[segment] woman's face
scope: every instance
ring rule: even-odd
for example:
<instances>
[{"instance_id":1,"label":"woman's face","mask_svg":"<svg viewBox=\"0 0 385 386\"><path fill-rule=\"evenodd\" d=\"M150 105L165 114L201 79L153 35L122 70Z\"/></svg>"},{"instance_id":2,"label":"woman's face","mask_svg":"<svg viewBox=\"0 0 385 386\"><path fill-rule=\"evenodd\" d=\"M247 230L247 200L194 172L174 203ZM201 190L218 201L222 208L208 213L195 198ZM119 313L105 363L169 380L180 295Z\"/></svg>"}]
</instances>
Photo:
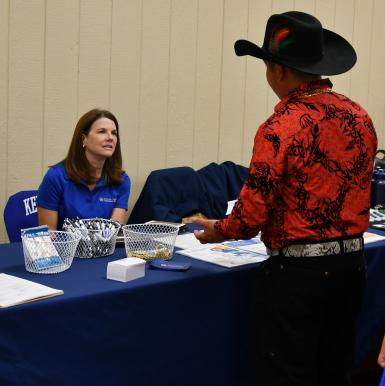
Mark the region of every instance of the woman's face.
<instances>
[{"instance_id":1,"label":"woman's face","mask_svg":"<svg viewBox=\"0 0 385 386\"><path fill-rule=\"evenodd\" d=\"M116 147L117 141L117 130L116 126L114 122L108 118L103 117L96 120L92 125L87 135L84 135L83 140L83 145L85 148L85 152L87 157L89 161L94 160L105 160L113 155Z\"/></svg>"}]
</instances>

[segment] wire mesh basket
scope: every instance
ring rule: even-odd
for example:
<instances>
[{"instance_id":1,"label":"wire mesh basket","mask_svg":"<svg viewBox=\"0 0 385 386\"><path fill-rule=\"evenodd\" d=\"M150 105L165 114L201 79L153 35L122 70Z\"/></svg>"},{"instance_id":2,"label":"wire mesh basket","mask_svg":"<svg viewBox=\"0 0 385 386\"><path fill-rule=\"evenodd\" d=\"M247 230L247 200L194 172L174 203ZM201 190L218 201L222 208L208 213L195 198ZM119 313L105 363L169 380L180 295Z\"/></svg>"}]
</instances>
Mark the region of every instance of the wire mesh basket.
<instances>
[{"instance_id":1,"label":"wire mesh basket","mask_svg":"<svg viewBox=\"0 0 385 386\"><path fill-rule=\"evenodd\" d=\"M71 232L79 236L80 240L74 256L81 258L93 258L111 255L115 250L116 239L120 228L120 224L114 221L108 219L95 218L91 219L85 219L69 220L65 221L63 228L67 231Z\"/></svg>"},{"instance_id":2,"label":"wire mesh basket","mask_svg":"<svg viewBox=\"0 0 385 386\"><path fill-rule=\"evenodd\" d=\"M146 224L137 224L127 225L122 227L124 237L126 253L128 257L138 257L147 260L151 260L160 259L167 260L172 258L175 241L179 230L178 226L166 224L154 223L150 223Z\"/></svg>"},{"instance_id":3,"label":"wire mesh basket","mask_svg":"<svg viewBox=\"0 0 385 386\"><path fill-rule=\"evenodd\" d=\"M78 235L63 231L49 231L47 236L30 238L22 235L22 241L24 256L26 270L35 273L47 274L58 273L67 270L71 265L80 239Z\"/></svg>"}]
</instances>

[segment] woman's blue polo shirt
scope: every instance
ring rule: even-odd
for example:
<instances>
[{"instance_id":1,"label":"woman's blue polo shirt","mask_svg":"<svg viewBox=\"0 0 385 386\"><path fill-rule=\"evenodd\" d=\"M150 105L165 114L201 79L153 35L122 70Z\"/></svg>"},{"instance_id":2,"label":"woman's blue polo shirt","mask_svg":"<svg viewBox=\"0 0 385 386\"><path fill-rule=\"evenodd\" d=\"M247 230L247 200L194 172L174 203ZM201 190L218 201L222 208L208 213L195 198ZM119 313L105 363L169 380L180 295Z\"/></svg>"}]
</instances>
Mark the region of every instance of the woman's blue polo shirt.
<instances>
[{"instance_id":1,"label":"woman's blue polo shirt","mask_svg":"<svg viewBox=\"0 0 385 386\"><path fill-rule=\"evenodd\" d=\"M130 181L129 177L126 173L122 173L123 183L119 185L112 185L106 186L103 178L99 180L94 189L90 192L86 183L77 184L69 179L65 170L64 163L60 163L49 168L38 190L37 202L37 206L58 212L59 217L58 222L58 229L61 229L63 222L66 217L71 218L94 218L96 217L110 219L114 208L128 209L128 201L130 190Z\"/></svg>"}]
</instances>

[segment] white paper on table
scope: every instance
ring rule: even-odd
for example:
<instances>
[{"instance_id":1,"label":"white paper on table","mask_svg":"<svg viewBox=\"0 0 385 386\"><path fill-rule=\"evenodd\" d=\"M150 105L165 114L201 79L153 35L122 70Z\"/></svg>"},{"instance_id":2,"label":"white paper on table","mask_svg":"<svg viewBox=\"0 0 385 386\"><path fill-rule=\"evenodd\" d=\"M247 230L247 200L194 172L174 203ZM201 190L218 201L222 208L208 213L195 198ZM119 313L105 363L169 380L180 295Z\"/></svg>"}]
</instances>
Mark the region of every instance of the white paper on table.
<instances>
[{"instance_id":1,"label":"white paper on table","mask_svg":"<svg viewBox=\"0 0 385 386\"><path fill-rule=\"evenodd\" d=\"M196 238L194 234L195 233L184 233L186 234L177 235L175 243L175 247L177 247L183 249L188 249L199 248L203 245Z\"/></svg>"},{"instance_id":2,"label":"white paper on table","mask_svg":"<svg viewBox=\"0 0 385 386\"><path fill-rule=\"evenodd\" d=\"M63 294L63 291L49 287L24 279L3 273L0 273L0 308L20 304Z\"/></svg>"},{"instance_id":3,"label":"white paper on table","mask_svg":"<svg viewBox=\"0 0 385 386\"><path fill-rule=\"evenodd\" d=\"M228 201L227 206L226 216L227 215L229 215L232 211L235 204L238 200L236 199L234 200Z\"/></svg>"},{"instance_id":4,"label":"white paper on table","mask_svg":"<svg viewBox=\"0 0 385 386\"><path fill-rule=\"evenodd\" d=\"M364 244L373 243L371 242L381 241L385 240L385 237L381 235L369 232L364 232L363 236L364 242Z\"/></svg>"},{"instance_id":5,"label":"white paper on table","mask_svg":"<svg viewBox=\"0 0 385 386\"><path fill-rule=\"evenodd\" d=\"M207 244L198 249L182 250L176 251L176 253L184 255L218 265L230 268L243 265L262 262L267 259L269 256L256 253L240 249L231 248L222 244Z\"/></svg>"}]
</instances>

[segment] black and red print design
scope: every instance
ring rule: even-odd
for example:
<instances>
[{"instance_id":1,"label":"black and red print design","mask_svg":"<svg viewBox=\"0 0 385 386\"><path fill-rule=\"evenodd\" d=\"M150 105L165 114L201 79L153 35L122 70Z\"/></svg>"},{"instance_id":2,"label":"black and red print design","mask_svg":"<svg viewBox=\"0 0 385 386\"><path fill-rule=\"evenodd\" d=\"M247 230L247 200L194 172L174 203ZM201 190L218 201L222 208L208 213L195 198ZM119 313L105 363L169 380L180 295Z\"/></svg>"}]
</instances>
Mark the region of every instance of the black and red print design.
<instances>
[{"instance_id":1,"label":"black and red print design","mask_svg":"<svg viewBox=\"0 0 385 386\"><path fill-rule=\"evenodd\" d=\"M241 191L239 199L232 212L226 219L216 222L215 226L225 237L239 239L253 237L261 231L261 237L267 247L278 249L295 242L327 240L361 234L367 229L369 221L370 191L374 157L377 146L377 138L371 119L363 108L346 97L328 90L333 84L327 79L301 85L277 105L273 114L259 127L255 139L249 175Z\"/></svg>"}]
</instances>

